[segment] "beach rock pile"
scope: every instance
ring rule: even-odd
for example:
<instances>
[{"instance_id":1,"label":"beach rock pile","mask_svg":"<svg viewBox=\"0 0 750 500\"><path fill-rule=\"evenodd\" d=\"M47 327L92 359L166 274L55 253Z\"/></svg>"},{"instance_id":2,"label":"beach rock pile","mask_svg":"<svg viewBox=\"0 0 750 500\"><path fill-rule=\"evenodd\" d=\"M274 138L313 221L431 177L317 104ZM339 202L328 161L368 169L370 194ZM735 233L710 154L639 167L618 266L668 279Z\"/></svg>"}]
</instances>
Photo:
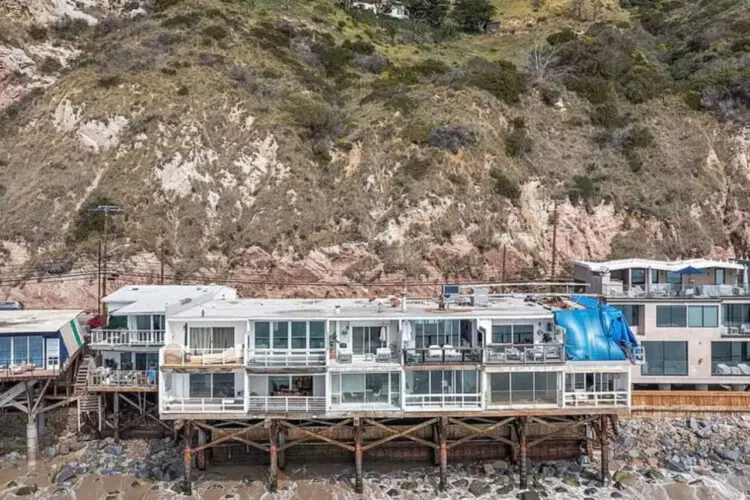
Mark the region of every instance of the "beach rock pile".
<instances>
[{"instance_id":1,"label":"beach rock pile","mask_svg":"<svg viewBox=\"0 0 750 500\"><path fill-rule=\"evenodd\" d=\"M612 448L615 459L633 465L654 468L664 468L671 472L682 473L698 468L709 468L722 473L729 469L750 463L750 416L703 420L694 418L679 420L620 420L618 441Z\"/></svg>"},{"instance_id":2,"label":"beach rock pile","mask_svg":"<svg viewBox=\"0 0 750 500\"><path fill-rule=\"evenodd\" d=\"M148 440L131 440L115 443L113 439L109 438L101 441L93 441L88 443L76 454L55 472L54 481L59 485L73 481L76 477L88 474L107 476L119 475L130 476L157 481L172 481L182 476L183 472L183 467L180 450L171 438Z\"/></svg>"}]
</instances>

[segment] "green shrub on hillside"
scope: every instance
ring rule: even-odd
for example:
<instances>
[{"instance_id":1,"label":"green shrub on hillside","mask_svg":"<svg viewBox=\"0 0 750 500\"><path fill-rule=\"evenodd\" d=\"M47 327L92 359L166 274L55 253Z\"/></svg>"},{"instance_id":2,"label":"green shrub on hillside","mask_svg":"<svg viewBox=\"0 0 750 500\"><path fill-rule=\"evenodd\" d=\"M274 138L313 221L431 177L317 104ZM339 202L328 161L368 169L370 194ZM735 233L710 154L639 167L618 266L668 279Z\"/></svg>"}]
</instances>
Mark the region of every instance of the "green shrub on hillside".
<instances>
[{"instance_id":1,"label":"green shrub on hillside","mask_svg":"<svg viewBox=\"0 0 750 500\"><path fill-rule=\"evenodd\" d=\"M559 31L552 34L547 37L547 42L552 46L554 46L572 41L577 40L577 35L571 28L567 27Z\"/></svg>"},{"instance_id":2,"label":"green shrub on hillside","mask_svg":"<svg viewBox=\"0 0 750 500\"><path fill-rule=\"evenodd\" d=\"M518 183L510 178L497 168L493 168L490 175L494 181L493 189L500 196L509 200L515 205L518 203L521 193L521 189Z\"/></svg>"},{"instance_id":3,"label":"green shrub on hillside","mask_svg":"<svg viewBox=\"0 0 750 500\"><path fill-rule=\"evenodd\" d=\"M227 29L222 26L218 25L209 25L202 30L203 34L217 41L219 41L227 37L229 33L228 33Z\"/></svg>"},{"instance_id":4,"label":"green shrub on hillside","mask_svg":"<svg viewBox=\"0 0 750 500\"><path fill-rule=\"evenodd\" d=\"M589 115L593 125L603 127L606 129L615 129L623 127L627 124L627 118L622 115L616 103L614 102L608 102L608 103L597 105Z\"/></svg>"},{"instance_id":5,"label":"green shrub on hillside","mask_svg":"<svg viewBox=\"0 0 750 500\"><path fill-rule=\"evenodd\" d=\"M470 61L466 69L466 83L473 86L487 91L499 99L509 104L516 104L520 102L520 96L525 93L527 84L525 76L519 72L514 64L506 61L489 61L477 58Z\"/></svg>"}]
</instances>

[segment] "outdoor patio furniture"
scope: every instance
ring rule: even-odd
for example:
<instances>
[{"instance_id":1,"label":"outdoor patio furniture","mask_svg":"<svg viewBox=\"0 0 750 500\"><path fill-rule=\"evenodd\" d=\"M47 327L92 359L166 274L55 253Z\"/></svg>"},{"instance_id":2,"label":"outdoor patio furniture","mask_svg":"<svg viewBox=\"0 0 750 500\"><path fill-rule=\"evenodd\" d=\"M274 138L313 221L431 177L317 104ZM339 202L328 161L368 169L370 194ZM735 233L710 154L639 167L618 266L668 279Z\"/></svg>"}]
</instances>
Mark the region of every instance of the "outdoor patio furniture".
<instances>
[{"instance_id":1,"label":"outdoor patio furniture","mask_svg":"<svg viewBox=\"0 0 750 500\"><path fill-rule=\"evenodd\" d=\"M428 360L433 361L438 361L442 360L443 354L443 350L437 345L430 345L428 348L427 354L426 356Z\"/></svg>"},{"instance_id":2,"label":"outdoor patio furniture","mask_svg":"<svg viewBox=\"0 0 750 500\"><path fill-rule=\"evenodd\" d=\"M741 371L743 375L750 375L750 367L748 364L742 363L737 364L737 368Z\"/></svg>"},{"instance_id":3,"label":"outdoor patio furniture","mask_svg":"<svg viewBox=\"0 0 750 500\"><path fill-rule=\"evenodd\" d=\"M722 375L727 375L731 374L731 371L729 367L725 364L720 363L716 365L716 370L717 374Z\"/></svg>"},{"instance_id":4,"label":"outdoor patio furniture","mask_svg":"<svg viewBox=\"0 0 750 500\"><path fill-rule=\"evenodd\" d=\"M390 348L378 348L376 351L376 360L379 362L389 362L391 359L392 352Z\"/></svg>"}]
</instances>

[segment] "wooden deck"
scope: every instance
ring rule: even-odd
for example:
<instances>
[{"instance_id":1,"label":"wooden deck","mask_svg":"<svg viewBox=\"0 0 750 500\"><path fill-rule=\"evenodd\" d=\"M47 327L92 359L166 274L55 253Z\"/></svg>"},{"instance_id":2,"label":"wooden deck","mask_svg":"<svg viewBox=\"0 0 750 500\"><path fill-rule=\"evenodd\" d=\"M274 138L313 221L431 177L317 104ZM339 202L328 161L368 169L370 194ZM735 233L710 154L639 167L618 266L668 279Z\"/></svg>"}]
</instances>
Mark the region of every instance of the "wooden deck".
<instances>
[{"instance_id":1,"label":"wooden deck","mask_svg":"<svg viewBox=\"0 0 750 500\"><path fill-rule=\"evenodd\" d=\"M8 370L2 370L0 373L0 382L20 381L27 380L39 380L54 379L60 376L61 372L58 370L34 370L18 373L14 373Z\"/></svg>"}]
</instances>

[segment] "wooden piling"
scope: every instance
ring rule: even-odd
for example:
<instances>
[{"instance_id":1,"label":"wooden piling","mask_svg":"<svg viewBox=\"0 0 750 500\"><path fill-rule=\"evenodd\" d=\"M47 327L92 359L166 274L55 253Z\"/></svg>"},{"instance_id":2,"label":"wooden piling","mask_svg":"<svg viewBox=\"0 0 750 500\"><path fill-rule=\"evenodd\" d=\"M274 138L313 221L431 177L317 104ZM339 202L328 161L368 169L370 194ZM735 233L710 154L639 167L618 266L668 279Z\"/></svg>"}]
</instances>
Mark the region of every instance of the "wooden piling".
<instances>
[{"instance_id":1,"label":"wooden piling","mask_svg":"<svg viewBox=\"0 0 750 500\"><path fill-rule=\"evenodd\" d=\"M283 471L286 467L285 449L284 446L286 442L286 432L284 428L280 428L278 431L278 445L279 447L277 456L278 464L278 468Z\"/></svg>"},{"instance_id":2,"label":"wooden piling","mask_svg":"<svg viewBox=\"0 0 750 500\"><path fill-rule=\"evenodd\" d=\"M355 492L359 494L363 493L363 480L362 461L363 457L362 440L362 427L359 419L355 418L353 423L354 427L355 453L355 471L356 475L355 480Z\"/></svg>"},{"instance_id":3,"label":"wooden piling","mask_svg":"<svg viewBox=\"0 0 750 500\"><path fill-rule=\"evenodd\" d=\"M271 420L268 425L269 441L269 471L268 488L271 493L277 491L278 485L278 425L275 420Z\"/></svg>"},{"instance_id":4,"label":"wooden piling","mask_svg":"<svg viewBox=\"0 0 750 500\"><path fill-rule=\"evenodd\" d=\"M191 476L192 468L191 441L191 434L192 428L190 420L186 422L183 429L184 449L184 454L183 458L184 462L184 485L183 483L184 494L188 496L192 495L192 480Z\"/></svg>"},{"instance_id":5,"label":"wooden piling","mask_svg":"<svg viewBox=\"0 0 750 500\"><path fill-rule=\"evenodd\" d=\"M448 417L441 417L439 424L439 443L440 465L440 491L445 491L447 487L447 425Z\"/></svg>"},{"instance_id":6,"label":"wooden piling","mask_svg":"<svg viewBox=\"0 0 750 500\"><path fill-rule=\"evenodd\" d=\"M519 484L521 489L525 489L528 487L527 480L527 417L519 417L518 425L519 427Z\"/></svg>"},{"instance_id":7,"label":"wooden piling","mask_svg":"<svg viewBox=\"0 0 750 500\"><path fill-rule=\"evenodd\" d=\"M606 415L602 415L600 420L599 431L601 454L601 472L602 484L606 486L610 482L609 469L609 450L608 443L609 445L608 424L608 418Z\"/></svg>"},{"instance_id":8,"label":"wooden piling","mask_svg":"<svg viewBox=\"0 0 750 500\"><path fill-rule=\"evenodd\" d=\"M120 443L120 421L119 398L119 393L114 392L113 411L114 435L114 439L116 443Z\"/></svg>"}]
</instances>

